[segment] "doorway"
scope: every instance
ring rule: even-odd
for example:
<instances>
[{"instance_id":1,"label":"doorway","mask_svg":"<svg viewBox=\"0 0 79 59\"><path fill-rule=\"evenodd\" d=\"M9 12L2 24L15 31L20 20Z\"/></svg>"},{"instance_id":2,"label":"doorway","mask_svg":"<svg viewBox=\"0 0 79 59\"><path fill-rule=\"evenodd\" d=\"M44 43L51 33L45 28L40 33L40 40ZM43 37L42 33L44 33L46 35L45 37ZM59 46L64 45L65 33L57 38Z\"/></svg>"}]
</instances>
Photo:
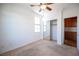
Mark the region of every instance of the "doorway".
<instances>
[{"instance_id":1,"label":"doorway","mask_svg":"<svg viewBox=\"0 0 79 59\"><path fill-rule=\"evenodd\" d=\"M74 47L77 47L77 17L68 17L70 18L65 18L64 21L64 44Z\"/></svg>"},{"instance_id":2,"label":"doorway","mask_svg":"<svg viewBox=\"0 0 79 59\"><path fill-rule=\"evenodd\" d=\"M57 20L51 20L50 23L50 40L57 41Z\"/></svg>"}]
</instances>

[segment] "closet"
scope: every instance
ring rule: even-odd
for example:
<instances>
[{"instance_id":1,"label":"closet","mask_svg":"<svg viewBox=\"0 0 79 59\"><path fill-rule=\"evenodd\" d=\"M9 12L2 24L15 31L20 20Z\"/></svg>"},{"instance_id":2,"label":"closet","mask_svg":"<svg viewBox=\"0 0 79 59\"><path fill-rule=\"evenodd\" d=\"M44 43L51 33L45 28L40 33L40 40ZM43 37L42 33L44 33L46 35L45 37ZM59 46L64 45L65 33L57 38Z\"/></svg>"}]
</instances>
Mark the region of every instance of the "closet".
<instances>
[{"instance_id":1,"label":"closet","mask_svg":"<svg viewBox=\"0 0 79 59\"><path fill-rule=\"evenodd\" d=\"M54 41L57 41L57 20L51 20L50 23L50 39Z\"/></svg>"},{"instance_id":2,"label":"closet","mask_svg":"<svg viewBox=\"0 0 79 59\"><path fill-rule=\"evenodd\" d=\"M77 46L77 17L68 17L70 18L65 18L64 21L64 44L75 47Z\"/></svg>"}]
</instances>

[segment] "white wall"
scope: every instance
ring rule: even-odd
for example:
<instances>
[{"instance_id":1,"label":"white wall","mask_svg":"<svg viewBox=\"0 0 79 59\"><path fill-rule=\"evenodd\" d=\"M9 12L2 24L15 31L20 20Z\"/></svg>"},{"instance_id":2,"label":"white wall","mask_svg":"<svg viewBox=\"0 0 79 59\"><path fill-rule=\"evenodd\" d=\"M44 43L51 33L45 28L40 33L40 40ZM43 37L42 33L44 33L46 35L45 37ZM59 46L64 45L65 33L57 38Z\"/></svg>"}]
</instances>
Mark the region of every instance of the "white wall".
<instances>
[{"instance_id":1,"label":"white wall","mask_svg":"<svg viewBox=\"0 0 79 59\"><path fill-rule=\"evenodd\" d=\"M41 32L39 33L35 33L34 30L35 26L34 28L34 18L35 16L39 16L41 20L41 17L37 14L36 14L31 10L24 4L0 4L0 26L1 24L0 29L0 33L1 31L0 36L0 53L7 52L5 51L13 50L14 49L22 46L30 43L34 41L36 41L42 39Z\"/></svg>"},{"instance_id":2,"label":"white wall","mask_svg":"<svg viewBox=\"0 0 79 59\"><path fill-rule=\"evenodd\" d=\"M60 46L61 45L63 44L64 34L64 22L63 17L62 10L58 12L57 21L57 42Z\"/></svg>"},{"instance_id":3,"label":"white wall","mask_svg":"<svg viewBox=\"0 0 79 59\"><path fill-rule=\"evenodd\" d=\"M63 18L65 18L77 16L78 10L77 8L79 7L74 7L72 8L68 8L63 10Z\"/></svg>"}]
</instances>

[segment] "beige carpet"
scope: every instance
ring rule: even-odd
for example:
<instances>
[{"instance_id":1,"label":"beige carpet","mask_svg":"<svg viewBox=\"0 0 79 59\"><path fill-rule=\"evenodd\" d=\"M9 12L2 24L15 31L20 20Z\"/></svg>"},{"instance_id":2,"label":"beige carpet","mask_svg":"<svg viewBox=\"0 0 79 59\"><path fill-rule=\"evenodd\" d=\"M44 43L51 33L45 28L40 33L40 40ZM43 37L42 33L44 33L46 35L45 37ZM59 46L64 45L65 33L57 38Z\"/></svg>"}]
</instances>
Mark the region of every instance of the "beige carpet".
<instances>
[{"instance_id":1,"label":"beige carpet","mask_svg":"<svg viewBox=\"0 0 79 59\"><path fill-rule=\"evenodd\" d=\"M45 40L41 40L36 42L35 42L25 46L11 51L1 54L3 56L75 56L76 54L76 48L69 46L65 45L61 45L61 46L57 44L56 43L56 42Z\"/></svg>"}]
</instances>

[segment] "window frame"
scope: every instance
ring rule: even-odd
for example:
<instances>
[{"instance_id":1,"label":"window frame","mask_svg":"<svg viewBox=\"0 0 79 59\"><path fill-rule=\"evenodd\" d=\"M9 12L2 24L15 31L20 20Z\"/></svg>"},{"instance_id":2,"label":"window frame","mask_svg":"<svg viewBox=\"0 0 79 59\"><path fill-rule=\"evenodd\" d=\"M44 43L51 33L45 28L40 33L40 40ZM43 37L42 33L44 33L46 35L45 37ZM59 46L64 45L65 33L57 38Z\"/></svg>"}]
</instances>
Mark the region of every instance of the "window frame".
<instances>
[{"instance_id":1,"label":"window frame","mask_svg":"<svg viewBox=\"0 0 79 59\"><path fill-rule=\"evenodd\" d=\"M47 30L47 25L45 20L43 26L43 31L46 32Z\"/></svg>"},{"instance_id":2,"label":"window frame","mask_svg":"<svg viewBox=\"0 0 79 59\"><path fill-rule=\"evenodd\" d=\"M35 32L40 32L41 30L41 22L39 17L35 17L35 26L34 24L35 28Z\"/></svg>"}]
</instances>

